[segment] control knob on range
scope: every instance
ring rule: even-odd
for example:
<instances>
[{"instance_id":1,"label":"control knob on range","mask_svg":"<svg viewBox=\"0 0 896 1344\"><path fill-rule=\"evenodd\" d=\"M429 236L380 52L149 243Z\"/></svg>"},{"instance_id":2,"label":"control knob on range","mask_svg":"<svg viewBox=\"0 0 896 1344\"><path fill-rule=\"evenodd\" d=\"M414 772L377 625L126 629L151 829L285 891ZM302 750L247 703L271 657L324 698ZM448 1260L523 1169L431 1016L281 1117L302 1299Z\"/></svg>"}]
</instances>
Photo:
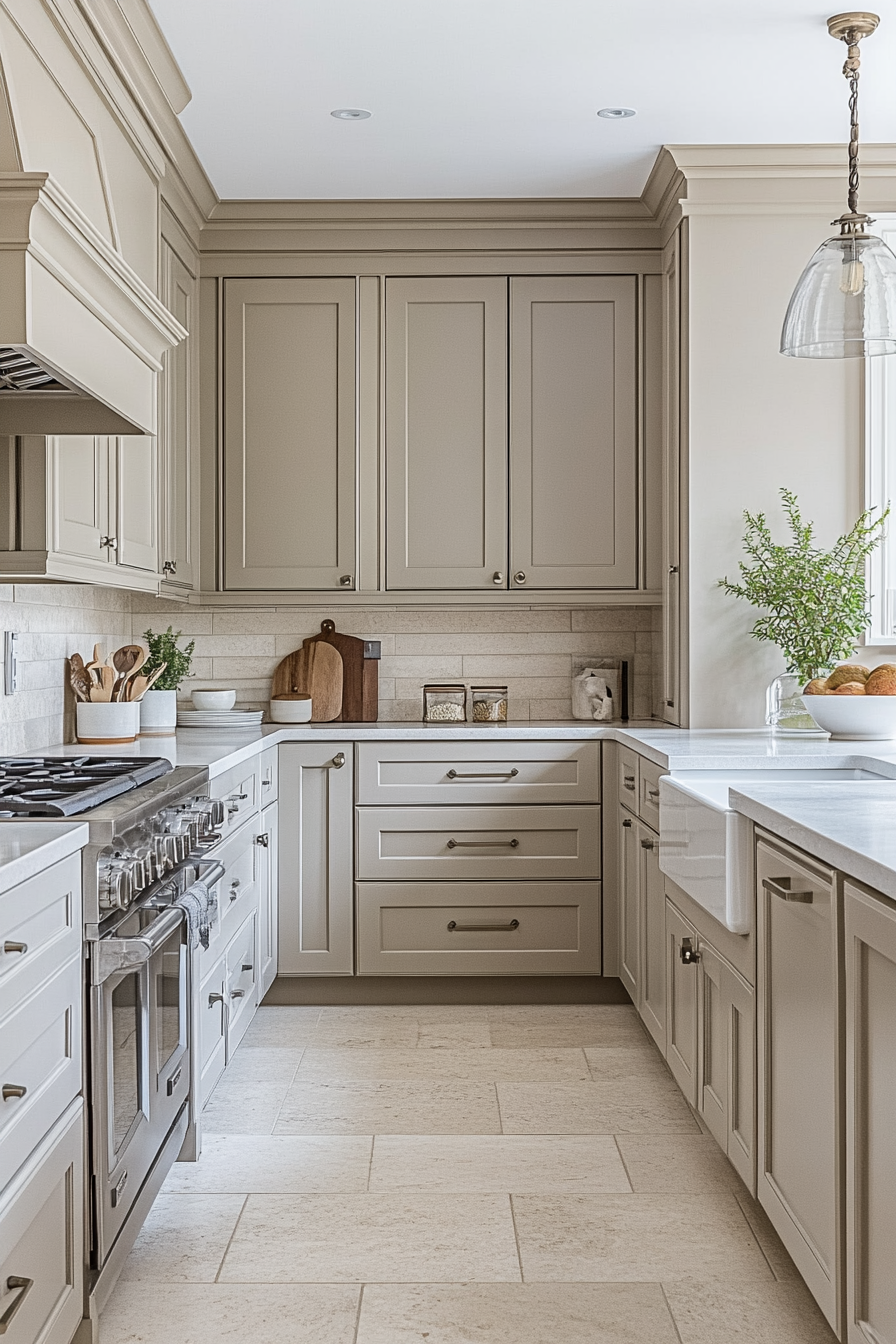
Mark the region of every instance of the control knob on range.
<instances>
[{"instance_id":1,"label":"control knob on range","mask_svg":"<svg viewBox=\"0 0 896 1344\"><path fill-rule=\"evenodd\" d=\"M134 891L130 869L129 856L117 855L101 859L98 864L99 907L106 909L126 908L131 901Z\"/></svg>"}]
</instances>

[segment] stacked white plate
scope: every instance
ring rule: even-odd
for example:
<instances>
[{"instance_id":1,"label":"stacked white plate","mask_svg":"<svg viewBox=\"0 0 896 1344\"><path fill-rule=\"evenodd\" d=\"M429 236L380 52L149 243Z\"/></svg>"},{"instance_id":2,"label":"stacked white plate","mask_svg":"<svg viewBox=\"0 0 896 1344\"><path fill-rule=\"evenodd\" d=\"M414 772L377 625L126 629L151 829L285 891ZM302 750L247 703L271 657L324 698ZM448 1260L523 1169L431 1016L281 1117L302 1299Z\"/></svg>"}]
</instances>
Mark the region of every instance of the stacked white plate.
<instances>
[{"instance_id":1,"label":"stacked white plate","mask_svg":"<svg viewBox=\"0 0 896 1344\"><path fill-rule=\"evenodd\" d=\"M234 730L252 728L260 725L263 718L263 710L237 710L221 711L178 708L177 715L177 726L181 728L204 728L220 730Z\"/></svg>"}]
</instances>

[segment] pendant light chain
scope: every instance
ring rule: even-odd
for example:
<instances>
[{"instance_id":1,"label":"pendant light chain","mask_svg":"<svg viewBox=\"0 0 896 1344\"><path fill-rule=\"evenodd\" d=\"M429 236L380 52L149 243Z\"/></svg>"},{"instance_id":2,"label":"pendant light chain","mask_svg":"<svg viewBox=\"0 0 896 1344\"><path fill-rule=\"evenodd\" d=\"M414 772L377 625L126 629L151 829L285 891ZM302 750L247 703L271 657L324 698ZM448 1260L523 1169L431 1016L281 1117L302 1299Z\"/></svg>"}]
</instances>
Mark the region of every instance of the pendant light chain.
<instances>
[{"instance_id":1,"label":"pendant light chain","mask_svg":"<svg viewBox=\"0 0 896 1344\"><path fill-rule=\"evenodd\" d=\"M853 215L858 214L859 168L859 132L858 107L860 54L858 41L852 33L847 57L842 71L850 86L849 108L850 112L849 170L848 187L848 210Z\"/></svg>"}]
</instances>

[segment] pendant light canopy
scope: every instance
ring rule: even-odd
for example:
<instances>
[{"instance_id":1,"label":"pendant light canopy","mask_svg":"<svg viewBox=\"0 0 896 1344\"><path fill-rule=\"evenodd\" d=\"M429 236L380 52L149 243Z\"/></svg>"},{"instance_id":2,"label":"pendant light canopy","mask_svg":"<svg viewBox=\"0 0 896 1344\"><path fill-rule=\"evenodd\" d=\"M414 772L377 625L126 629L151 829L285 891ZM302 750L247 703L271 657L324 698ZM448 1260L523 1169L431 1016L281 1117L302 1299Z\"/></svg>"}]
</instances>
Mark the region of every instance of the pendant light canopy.
<instances>
[{"instance_id":1,"label":"pendant light canopy","mask_svg":"<svg viewBox=\"0 0 896 1344\"><path fill-rule=\"evenodd\" d=\"M821 245L808 263L794 291L784 321L780 351L787 356L817 358L845 358L896 353L896 255L877 236L866 234L866 226L874 221L858 210L859 170L859 133L858 116L859 42L878 28L879 16L856 11L828 19L829 34L849 46L843 72L850 85L849 191L847 212L835 221L841 232Z\"/></svg>"}]
</instances>

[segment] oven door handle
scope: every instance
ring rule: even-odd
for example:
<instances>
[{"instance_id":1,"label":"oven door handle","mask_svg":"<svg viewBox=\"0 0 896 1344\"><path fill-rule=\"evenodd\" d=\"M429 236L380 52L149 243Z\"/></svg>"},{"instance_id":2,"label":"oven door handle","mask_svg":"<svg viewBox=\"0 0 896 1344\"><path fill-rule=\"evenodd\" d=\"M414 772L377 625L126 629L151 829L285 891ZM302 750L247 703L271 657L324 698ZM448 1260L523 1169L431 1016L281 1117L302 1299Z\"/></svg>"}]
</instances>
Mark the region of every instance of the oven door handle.
<instances>
[{"instance_id":1,"label":"oven door handle","mask_svg":"<svg viewBox=\"0 0 896 1344\"><path fill-rule=\"evenodd\" d=\"M91 961L91 977L93 985L101 985L114 974L135 969L145 965L164 944L185 923L185 912L180 906L171 906L142 934L127 938L102 938L93 945Z\"/></svg>"},{"instance_id":2,"label":"oven door handle","mask_svg":"<svg viewBox=\"0 0 896 1344\"><path fill-rule=\"evenodd\" d=\"M202 860L197 864L198 878L210 890L225 874L225 867L223 863L216 859Z\"/></svg>"}]
</instances>

